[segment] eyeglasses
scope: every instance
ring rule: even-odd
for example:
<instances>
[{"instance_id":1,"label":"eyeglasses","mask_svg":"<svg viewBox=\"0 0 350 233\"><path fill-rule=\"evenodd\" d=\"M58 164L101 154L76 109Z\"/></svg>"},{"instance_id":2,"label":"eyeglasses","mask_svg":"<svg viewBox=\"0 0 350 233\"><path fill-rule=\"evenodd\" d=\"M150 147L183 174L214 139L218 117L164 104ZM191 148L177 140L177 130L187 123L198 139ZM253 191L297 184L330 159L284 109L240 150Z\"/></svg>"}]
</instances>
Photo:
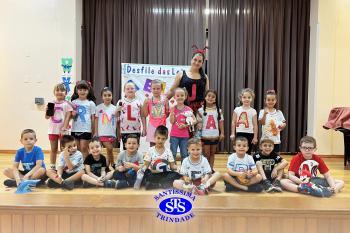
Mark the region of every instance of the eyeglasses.
<instances>
[{"instance_id":1,"label":"eyeglasses","mask_svg":"<svg viewBox=\"0 0 350 233\"><path fill-rule=\"evenodd\" d=\"M306 147L302 146L299 148L306 151L310 151L316 149L313 147Z\"/></svg>"}]
</instances>

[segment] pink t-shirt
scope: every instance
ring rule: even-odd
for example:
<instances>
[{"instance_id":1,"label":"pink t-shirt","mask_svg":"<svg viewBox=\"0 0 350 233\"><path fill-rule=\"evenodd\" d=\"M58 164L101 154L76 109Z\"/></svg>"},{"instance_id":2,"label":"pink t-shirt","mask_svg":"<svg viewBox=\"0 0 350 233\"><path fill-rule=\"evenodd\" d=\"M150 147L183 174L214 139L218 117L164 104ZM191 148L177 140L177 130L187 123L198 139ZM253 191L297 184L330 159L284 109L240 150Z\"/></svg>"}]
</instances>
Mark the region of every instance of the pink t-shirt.
<instances>
[{"instance_id":1,"label":"pink t-shirt","mask_svg":"<svg viewBox=\"0 0 350 233\"><path fill-rule=\"evenodd\" d=\"M191 108L187 106L184 106L184 108L180 110L176 107L174 109L175 122L172 126L170 134L170 136L174 137L185 138L189 138L189 132L188 127L181 129L178 126L178 124L186 124L186 116L183 114L186 112L191 112L193 117L193 112Z\"/></svg>"},{"instance_id":2,"label":"pink t-shirt","mask_svg":"<svg viewBox=\"0 0 350 233\"><path fill-rule=\"evenodd\" d=\"M63 126L65 118L66 113L69 112L73 111L72 105L66 101L58 102L55 101L54 112L54 116L50 117L49 121L49 125L48 134L53 134L58 135L61 133L61 129Z\"/></svg>"},{"instance_id":3,"label":"pink t-shirt","mask_svg":"<svg viewBox=\"0 0 350 233\"><path fill-rule=\"evenodd\" d=\"M160 101L153 98L154 97L149 98L147 103L148 107L149 117L149 123L153 125L155 128L161 125L166 125L166 119L168 115L169 111L167 103L167 98L163 96L161 96L161 100Z\"/></svg>"}]
</instances>

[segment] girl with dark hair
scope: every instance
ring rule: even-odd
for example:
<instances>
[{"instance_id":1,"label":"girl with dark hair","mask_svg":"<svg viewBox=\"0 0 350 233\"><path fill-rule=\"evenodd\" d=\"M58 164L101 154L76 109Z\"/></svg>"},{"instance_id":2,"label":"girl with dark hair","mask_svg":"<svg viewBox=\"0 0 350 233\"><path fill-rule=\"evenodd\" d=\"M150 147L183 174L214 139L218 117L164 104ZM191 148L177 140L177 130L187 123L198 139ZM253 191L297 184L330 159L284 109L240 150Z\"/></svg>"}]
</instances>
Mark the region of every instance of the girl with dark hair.
<instances>
[{"instance_id":1,"label":"girl with dark hair","mask_svg":"<svg viewBox=\"0 0 350 233\"><path fill-rule=\"evenodd\" d=\"M116 139L116 133L117 123L116 112L117 108L112 102L112 95L113 97L112 90L108 87L104 87L101 92L103 103L99 104L96 108L95 119L95 124L94 122L95 128L95 135L99 137L99 140L106 149L107 151L107 167L114 165L113 148L113 144Z\"/></svg>"},{"instance_id":2,"label":"girl with dark hair","mask_svg":"<svg viewBox=\"0 0 350 233\"><path fill-rule=\"evenodd\" d=\"M72 129L72 136L76 139L76 143L79 151L81 151L85 159L88 154L88 144L92 137L94 129L94 122L96 106L94 102L95 98L93 90L90 83L89 83L84 80L77 82L77 83L74 89L74 93L72 96L72 103L74 107L74 111L72 113L73 118Z\"/></svg>"},{"instance_id":3,"label":"girl with dark hair","mask_svg":"<svg viewBox=\"0 0 350 233\"><path fill-rule=\"evenodd\" d=\"M198 123L197 127L201 130L201 138L203 145L203 153L209 162L211 169L214 167L215 153L217 149L217 144L224 139L224 127L223 125L224 121L223 114L219 106L217 98L217 92L213 90L208 90L205 94L205 101L203 107L198 109L197 118Z\"/></svg>"},{"instance_id":4,"label":"girl with dark hair","mask_svg":"<svg viewBox=\"0 0 350 233\"><path fill-rule=\"evenodd\" d=\"M200 107L201 107L204 101L204 95L205 91L209 89L209 81L208 76L204 73L203 66L205 59L205 52L206 46L203 50L199 49L195 46L192 46L196 48L193 54L191 61L191 66L188 71L178 72L175 78L175 81L167 96L169 100L174 94L174 92L177 87L186 88L188 94L188 100L189 108L190 106L195 114Z\"/></svg>"}]
</instances>

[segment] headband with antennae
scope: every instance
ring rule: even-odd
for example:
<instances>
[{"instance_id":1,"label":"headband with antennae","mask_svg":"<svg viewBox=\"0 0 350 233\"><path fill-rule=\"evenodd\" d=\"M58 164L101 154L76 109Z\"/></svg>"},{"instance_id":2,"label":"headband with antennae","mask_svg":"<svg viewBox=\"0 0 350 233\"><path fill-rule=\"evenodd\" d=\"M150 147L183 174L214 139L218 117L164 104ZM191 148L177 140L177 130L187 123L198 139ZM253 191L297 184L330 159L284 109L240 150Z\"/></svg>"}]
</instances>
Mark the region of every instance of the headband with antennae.
<instances>
[{"instance_id":1,"label":"headband with antennae","mask_svg":"<svg viewBox=\"0 0 350 233\"><path fill-rule=\"evenodd\" d=\"M194 54L199 53L205 56L205 54L206 50L210 49L208 48L210 47L206 46L202 49L200 49L195 45L193 45L192 48L195 48L194 53Z\"/></svg>"}]
</instances>

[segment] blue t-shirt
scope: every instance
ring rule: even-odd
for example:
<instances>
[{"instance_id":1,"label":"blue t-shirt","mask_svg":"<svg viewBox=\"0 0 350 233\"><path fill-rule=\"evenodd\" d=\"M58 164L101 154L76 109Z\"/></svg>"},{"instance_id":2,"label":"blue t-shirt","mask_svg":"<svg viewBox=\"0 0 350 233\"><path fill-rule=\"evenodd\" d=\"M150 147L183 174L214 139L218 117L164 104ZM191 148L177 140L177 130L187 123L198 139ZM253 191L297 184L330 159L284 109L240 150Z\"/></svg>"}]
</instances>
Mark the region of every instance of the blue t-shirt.
<instances>
[{"instance_id":1,"label":"blue t-shirt","mask_svg":"<svg viewBox=\"0 0 350 233\"><path fill-rule=\"evenodd\" d=\"M44 160L44 156L43 152L41 148L37 146L34 146L31 152L26 152L25 148L22 148L17 151L15 157L15 162L21 163L23 167L24 171L29 171L33 169L35 167L37 159L38 160L42 160L42 167L45 168Z\"/></svg>"}]
</instances>

